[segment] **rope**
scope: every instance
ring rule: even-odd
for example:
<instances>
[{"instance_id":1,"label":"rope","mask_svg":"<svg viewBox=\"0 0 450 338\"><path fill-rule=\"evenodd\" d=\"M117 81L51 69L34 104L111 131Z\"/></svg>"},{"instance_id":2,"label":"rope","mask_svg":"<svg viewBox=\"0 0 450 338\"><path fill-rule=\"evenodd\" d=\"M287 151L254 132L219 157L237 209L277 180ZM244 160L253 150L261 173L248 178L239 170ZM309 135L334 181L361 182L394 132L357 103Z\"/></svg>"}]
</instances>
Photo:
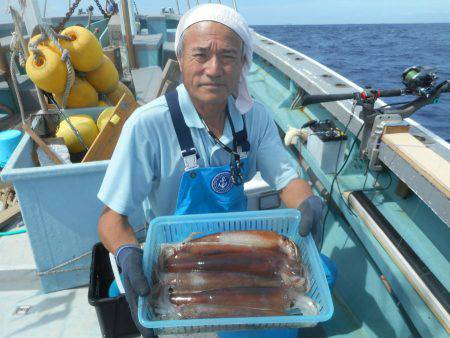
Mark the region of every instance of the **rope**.
<instances>
[{"instance_id":1,"label":"rope","mask_svg":"<svg viewBox=\"0 0 450 338\"><path fill-rule=\"evenodd\" d=\"M68 41L73 40L69 36L61 35L63 34L58 34L50 27L45 24L40 25L40 26L44 33L61 52L61 60L66 63L67 71L68 75L64 92L62 102L62 108L64 109L66 108L67 100L73 81L74 72L69 53L65 48L64 50L57 39L63 39Z\"/></svg>"},{"instance_id":2,"label":"rope","mask_svg":"<svg viewBox=\"0 0 450 338\"><path fill-rule=\"evenodd\" d=\"M66 35L60 34L55 33L58 40L62 39L63 40L69 41L73 41L73 37L72 39L71 37Z\"/></svg>"},{"instance_id":3,"label":"rope","mask_svg":"<svg viewBox=\"0 0 450 338\"><path fill-rule=\"evenodd\" d=\"M24 54L22 50L19 50L17 54L18 56L19 61L19 65L23 68L25 68L26 64L26 60L24 56Z\"/></svg>"},{"instance_id":4,"label":"rope","mask_svg":"<svg viewBox=\"0 0 450 338\"><path fill-rule=\"evenodd\" d=\"M62 102L62 108L64 109L66 108L67 100L72 86L74 73L73 75L73 69L72 65L70 61L70 57L69 53L65 48L64 50L61 57L62 59L66 64L68 74Z\"/></svg>"},{"instance_id":5,"label":"rope","mask_svg":"<svg viewBox=\"0 0 450 338\"><path fill-rule=\"evenodd\" d=\"M60 269L83 258L91 254L91 250L90 250L72 259L62 263L47 270L42 272L36 272L37 275L40 276L48 275L63 272L68 272L82 270L89 269L89 266L76 267L71 269L61 270Z\"/></svg>"},{"instance_id":6,"label":"rope","mask_svg":"<svg viewBox=\"0 0 450 338\"><path fill-rule=\"evenodd\" d=\"M43 56L43 54L41 50L37 48L38 45L47 39L46 35L42 34L41 35L38 39L29 43L28 48L33 54L34 61L35 59L36 61L39 56Z\"/></svg>"},{"instance_id":7,"label":"rope","mask_svg":"<svg viewBox=\"0 0 450 338\"><path fill-rule=\"evenodd\" d=\"M75 268L61 270L61 267L62 268L81 259L90 255L91 255L92 251L93 250L90 250L74 258L60 264L49 269L45 271L35 273L39 276L43 276L48 275L65 272L70 272L90 269L90 266L73 267ZM139 232L147 230L146 226L136 229L135 233L139 233Z\"/></svg>"}]
</instances>

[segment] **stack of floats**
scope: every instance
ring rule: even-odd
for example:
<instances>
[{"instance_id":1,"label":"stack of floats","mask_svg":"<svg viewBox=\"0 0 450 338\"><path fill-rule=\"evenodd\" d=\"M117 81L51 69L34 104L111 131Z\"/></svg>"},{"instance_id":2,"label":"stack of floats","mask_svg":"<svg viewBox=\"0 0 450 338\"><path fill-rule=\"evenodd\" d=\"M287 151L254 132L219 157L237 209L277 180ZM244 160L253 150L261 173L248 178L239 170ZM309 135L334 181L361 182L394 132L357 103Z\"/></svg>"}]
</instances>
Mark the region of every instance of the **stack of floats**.
<instances>
[{"instance_id":1,"label":"stack of floats","mask_svg":"<svg viewBox=\"0 0 450 338\"><path fill-rule=\"evenodd\" d=\"M123 95L135 98L126 85L119 81L119 74L113 62L103 53L101 44L92 32L82 26L72 26L64 29L61 34L69 39L59 39L60 46L69 52L71 62L76 74L72 79L71 88L68 95L66 104L67 108L82 108L112 105L116 105ZM40 53L33 53L32 49L26 63L26 71L31 80L42 90L53 94L56 102L61 106L67 81L69 81L68 71L60 51L51 40L42 40L40 34L30 38L29 48L33 42L39 41L37 48ZM81 115L69 117L70 121L79 132L88 147L92 144L105 124L105 119L111 114L112 109L105 108L105 112L96 124L92 117L88 115ZM57 128L56 136L63 138L71 153L78 153L84 150L68 123L64 120ZM99 94L109 102L107 103L99 99Z\"/></svg>"}]
</instances>

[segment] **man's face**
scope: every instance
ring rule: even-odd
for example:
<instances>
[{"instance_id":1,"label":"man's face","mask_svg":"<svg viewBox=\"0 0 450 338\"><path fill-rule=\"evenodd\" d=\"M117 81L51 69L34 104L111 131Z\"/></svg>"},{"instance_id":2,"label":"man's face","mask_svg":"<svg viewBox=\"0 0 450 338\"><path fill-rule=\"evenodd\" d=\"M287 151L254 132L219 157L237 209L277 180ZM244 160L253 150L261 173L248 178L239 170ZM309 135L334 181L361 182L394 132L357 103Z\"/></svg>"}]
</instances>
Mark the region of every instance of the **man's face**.
<instances>
[{"instance_id":1,"label":"man's face","mask_svg":"<svg viewBox=\"0 0 450 338\"><path fill-rule=\"evenodd\" d=\"M239 36L226 26L216 22L208 21L204 21L193 25L184 32L183 51L179 59L184 84L188 92L193 100L205 104L219 104L224 103L237 86L240 76L243 63L243 43Z\"/></svg>"}]
</instances>

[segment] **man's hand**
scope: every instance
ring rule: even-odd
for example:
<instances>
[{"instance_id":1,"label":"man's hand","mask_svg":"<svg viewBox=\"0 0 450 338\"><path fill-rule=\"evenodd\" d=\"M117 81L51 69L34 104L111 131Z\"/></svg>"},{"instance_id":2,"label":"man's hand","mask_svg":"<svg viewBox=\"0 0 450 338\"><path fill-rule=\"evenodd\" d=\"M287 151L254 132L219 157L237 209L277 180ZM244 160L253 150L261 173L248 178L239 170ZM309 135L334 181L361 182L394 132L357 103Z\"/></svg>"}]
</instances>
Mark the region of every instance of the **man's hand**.
<instances>
[{"instance_id":1,"label":"man's hand","mask_svg":"<svg viewBox=\"0 0 450 338\"><path fill-rule=\"evenodd\" d=\"M137 311L138 311L138 296L145 297L150 293L150 288L144 274L142 265L143 253L142 249L138 245L132 244L127 244L120 247L116 252L116 260L122 272L126 298L129 304L132 316L134 321L144 338L151 337L155 337L153 330L145 328L139 323Z\"/></svg>"},{"instance_id":2,"label":"man's hand","mask_svg":"<svg viewBox=\"0 0 450 338\"><path fill-rule=\"evenodd\" d=\"M320 249L323 235L322 213L324 206L324 204L320 198L314 195L308 183L301 179L294 179L280 192L280 196L284 204L287 208L297 208L301 213L300 229L299 232L301 236L306 236L311 232L318 248Z\"/></svg>"},{"instance_id":3,"label":"man's hand","mask_svg":"<svg viewBox=\"0 0 450 338\"><path fill-rule=\"evenodd\" d=\"M299 205L297 209L301 212L300 228L299 232L302 237L307 236L311 232L317 246L320 247L322 240L323 232L322 215L324 207L323 201L317 196L311 195Z\"/></svg>"}]
</instances>

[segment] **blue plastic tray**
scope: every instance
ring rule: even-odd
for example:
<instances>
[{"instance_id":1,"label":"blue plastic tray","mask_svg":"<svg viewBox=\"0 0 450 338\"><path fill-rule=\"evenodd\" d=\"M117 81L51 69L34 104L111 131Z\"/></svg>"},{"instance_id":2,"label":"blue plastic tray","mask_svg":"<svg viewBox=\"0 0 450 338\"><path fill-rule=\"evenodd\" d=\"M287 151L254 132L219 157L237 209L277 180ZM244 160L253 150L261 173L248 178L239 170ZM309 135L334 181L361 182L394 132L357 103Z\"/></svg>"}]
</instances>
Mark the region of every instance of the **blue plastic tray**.
<instances>
[{"instance_id":1,"label":"blue plastic tray","mask_svg":"<svg viewBox=\"0 0 450 338\"><path fill-rule=\"evenodd\" d=\"M310 276L311 288L308 294L317 304L320 311L317 316L303 316L299 315L279 316L224 318L193 319L175 320L159 320L154 317L144 298L140 296L138 306L138 316L141 323L144 327L155 329L157 334L181 333L189 333L209 331L240 330L260 328L278 328L311 326L330 319L334 311L331 297L317 249L311 236L303 237L298 236L298 227L301 213L294 209L276 209L278 210L241 212L230 213L158 217L151 221L144 250L144 271L149 281L151 280L151 272L154 264L156 264L159 253L160 244L184 241L192 232L199 232L203 235L224 231L249 230L272 230L289 238L297 244L300 250L303 263L309 271Z\"/></svg>"}]
</instances>

